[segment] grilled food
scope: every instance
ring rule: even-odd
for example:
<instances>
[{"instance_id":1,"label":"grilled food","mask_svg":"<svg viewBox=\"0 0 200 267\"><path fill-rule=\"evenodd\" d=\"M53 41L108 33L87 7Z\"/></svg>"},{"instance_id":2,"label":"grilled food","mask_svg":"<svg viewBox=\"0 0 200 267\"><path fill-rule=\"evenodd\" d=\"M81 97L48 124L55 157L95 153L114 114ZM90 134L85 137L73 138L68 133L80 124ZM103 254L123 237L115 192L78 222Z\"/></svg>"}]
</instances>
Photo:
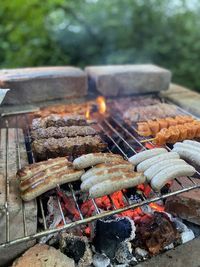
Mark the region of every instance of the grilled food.
<instances>
[{"instance_id":1,"label":"grilled food","mask_svg":"<svg viewBox=\"0 0 200 267\"><path fill-rule=\"evenodd\" d=\"M124 160L122 160L118 162L112 162L102 163L98 164L87 171L81 176L81 180L84 181L89 178L95 175L101 171L105 171L109 170L116 169L116 166L121 169L125 168L126 169L133 170L134 168L132 164Z\"/></svg>"},{"instance_id":2,"label":"grilled food","mask_svg":"<svg viewBox=\"0 0 200 267\"><path fill-rule=\"evenodd\" d=\"M97 135L95 136L90 136L69 138L68 137L57 139L53 138L36 140L32 142L32 148L34 155L37 159L38 160L43 160L47 158L54 158L60 156L71 156L75 157L84 154L94 152L99 152L103 150L107 147L107 144L103 142L101 138Z\"/></svg>"},{"instance_id":3,"label":"grilled food","mask_svg":"<svg viewBox=\"0 0 200 267\"><path fill-rule=\"evenodd\" d=\"M158 118L174 117L174 116L178 115L178 111L176 107L172 105L162 103L158 104L144 107L131 107L124 113L123 118L128 122L137 122L141 121L154 120Z\"/></svg>"},{"instance_id":4,"label":"grilled food","mask_svg":"<svg viewBox=\"0 0 200 267\"><path fill-rule=\"evenodd\" d=\"M200 149L198 145L195 144L198 142L194 142L194 144L193 144L186 142L187 143L183 142L185 143L176 143L173 148L172 151L174 151L178 153L182 159L189 161L198 166L200 166Z\"/></svg>"},{"instance_id":5,"label":"grilled food","mask_svg":"<svg viewBox=\"0 0 200 267\"><path fill-rule=\"evenodd\" d=\"M44 118L39 118L33 119L32 124L32 129L34 130L40 128L56 127L73 126L86 126L89 124L84 116L72 115L64 115L66 116L52 114Z\"/></svg>"},{"instance_id":6,"label":"grilled food","mask_svg":"<svg viewBox=\"0 0 200 267\"><path fill-rule=\"evenodd\" d=\"M174 152L169 152L167 153L159 154L159 155L152 157L143 161L139 164L137 166L137 171L140 172L145 172L148 168L152 166L158 162L160 162L167 159L179 159L180 157L178 153Z\"/></svg>"},{"instance_id":7,"label":"grilled food","mask_svg":"<svg viewBox=\"0 0 200 267\"><path fill-rule=\"evenodd\" d=\"M160 154L167 153L167 150L163 148L153 148L155 149L146 150L134 155L135 156L133 156L129 158L129 162L131 162L134 166L137 165L143 161L147 159L151 158Z\"/></svg>"},{"instance_id":8,"label":"grilled food","mask_svg":"<svg viewBox=\"0 0 200 267\"><path fill-rule=\"evenodd\" d=\"M163 119L156 119L155 121L151 120L149 120L145 122L141 122L137 123L138 129L138 134L142 136L155 136L160 130L164 128L168 128L171 126L182 125L186 123L193 122L194 120L194 118L190 116L177 116L174 118L170 118L170 117Z\"/></svg>"},{"instance_id":9,"label":"grilled food","mask_svg":"<svg viewBox=\"0 0 200 267\"><path fill-rule=\"evenodd\" d=\"M110 194L116 191L132 187L136 186L145 182L146 179L144 175L140 173L139 173L134 172L130 173L122 175L117 175L116 173L116 176L97 184L91 187L89 191L89 195L91 198L95 198L102 197L102 196Z\"/></svg>"},{"instance_id":10,"label":"grilled food","mask_svg":"<svg viewBox=\"0 0 200 267\"><path fill-rule=\"evenodd\" d=\"M92 136L97 134L97 131L93 128L90 126L67 126L63 127L55 127L41 128L35 129L35 130L31 132L31 135L34 140L37 139L47 139L52 137L57 139L60 138L68 137L85 136Z\"/></svg>"},{"instance_id":11,"label":"grilled food","mask_svg":"<svg viewBox=\"0 0 200 267\"><path fill-rule=\"evenodd\" d=\"M29 201L50 190L56 187L57 183L59 185L70 182L79 180L84 171L76 170L75 170L71 168L67 170L69 171L64 170L57 173L55 173L52 175L46 176L48 177L41 176L41 179L33 184L27 189L21 193L21 196L24 201Z\"/></svg>"},{"instance_id":12,"label":"grilled food","mask_svg":"<svg viewBox=\"0 0 200 267\"><path fill-rule=\"evenodd\" d=\"M155 138L153 142L158 145L163 145L167 143L175 143L178 141L182 141L185 139L192 139L198 137L200 137L200 122L198 121L193 121L195 122L187 123L183 125L172 126L167 129L166 128L161 130L159 133L157 133Z\"/></svg>"},{"instance_id":13,"label":"grilled food","mask_svg":"<svg viewBox=\"0 0 200 267\"><path fill-rule=\"evenodd\" d=\"M148 182L150 182L153 177L159 172L164 169L170 166L182 165L183 163L183 165L188 164L185 161L179 158L175 159L166 159L158 162L149 167L144 173L144 174L146 177Z\"/></svg>"},{"instance_id":14,"label":"grilled food","mask_svg":"<svg viewBox=\"0 0 200 267\"><path fill-rule=\"evenodd\" d=\"M89 154L83 155L78 158L77 158L73 161L73 165L75 169L82 169L86 168L102 163L113 163L115 162L117 164L123 160L123 158L121 155L110 153L91 153Z\"/></svg>"},{"instance_id":15,"label":"grilled food","mask_svg":"<svg viewBox=\"0 0 200 267\"><path fill-rule=\"evenodd\" d=\"M187 164L184 165L182 164L178 165L172 166L167 167L156 174L151 181L151 186L155 191L159 191L168 181L179 177L186 176L192 176L195 172L195 168Z\"/></svg>"}]
</instances>

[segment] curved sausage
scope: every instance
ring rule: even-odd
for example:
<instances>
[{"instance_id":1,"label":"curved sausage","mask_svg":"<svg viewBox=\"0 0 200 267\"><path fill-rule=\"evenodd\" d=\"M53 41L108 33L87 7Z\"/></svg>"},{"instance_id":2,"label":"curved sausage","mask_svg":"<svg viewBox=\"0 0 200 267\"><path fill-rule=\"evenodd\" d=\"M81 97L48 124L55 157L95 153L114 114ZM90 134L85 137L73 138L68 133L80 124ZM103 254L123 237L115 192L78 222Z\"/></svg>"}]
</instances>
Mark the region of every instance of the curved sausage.
<instances>
[{"instance_id":1,"label":"curved sausage","mask_svg":"<svg viewBox=\"0 0 200 267\"><path fill-rule=\"evenodd\" d=\"M150 167L158 162L162 161L166 159L176 159L180 158L179 154L175 152L171 152L167 153L161 154L146 160L140 163L137 167L137 171L139 172L143 172L145 171Z\"/></svg>"},{"instance_id":2,"label":"curved sausage","mask_svg":"<svg viewBox=\"0 0 200 267\"><path fill-rule=\"evenodd\" d=\"M162 148L153 148L155 149L146 150L136 154L133 156L129 158L129 162L130 162L134 165L136 165L147 159L148 159L160 154L167 153L168 151L166 149Z\"/></svg>"},{"instance_id":3,"label":"curved sausage","mask_svg":"<svg viewBox=\"0 0 200 267\"><path fill-rule=\"evenodd\" d=\"M168 167L163 170L162 170L157 174L153 178L151 181L151 186L155 191L159 191L167 182L176 178L184 176L192 176L195 172L195 168L188 164L184 165L180 165L172 166Z\"/></svg>"}]
</instances>

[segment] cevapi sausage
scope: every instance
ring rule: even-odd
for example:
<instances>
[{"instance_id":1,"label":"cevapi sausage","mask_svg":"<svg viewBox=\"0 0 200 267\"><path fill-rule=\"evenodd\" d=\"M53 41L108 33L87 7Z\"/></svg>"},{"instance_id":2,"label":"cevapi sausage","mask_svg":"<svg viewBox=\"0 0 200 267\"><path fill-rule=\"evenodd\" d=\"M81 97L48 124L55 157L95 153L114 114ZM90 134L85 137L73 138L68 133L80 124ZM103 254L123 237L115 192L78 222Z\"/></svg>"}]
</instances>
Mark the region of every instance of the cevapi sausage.
<instances>
[{"instance_id":1,"label":"cevapi sausage","mask_svg":"<svg viewBox=\"0 0 200 267\"><path fill-rule=\"evenodd\" d=\"M139 172L143 172L145 171L150 167L156 163L162 161L166 159L176 159L180 158L179 154L175 152L168 152L170 153L166 153L158 155L154 157L148 159L140 163L137 167L137 171Z\"/></svg>"},{"instance_id":2,"label":"cevapi sausage","mask_svg":"<svg viewBox=\"0 0 200 267\"><path fill-rule=\"evenodd\" d=\"M155 191L159 191L167 182L176 178L184 176L192 176L195 172L195 168L188 164L183 165L181 164L182 165L170 166L168 167L156 174L151 181L151 186Z\"/></svg>"},{"instance_id":3,"label":"cevapi sausage","mask_svg":"<svg viewBox=\"0 0 200 267\"><path fill-rule=\"evenodd\" d=\"M117 167L121 169L125 168L125 169L129 168L127 169L133 170L134 168L132 164L131 163L124 160L120 161L122 162L117 163L113 162L114 163L102 163L95 166L87 171L81 176L81 180L84 181L97 173L97 172L102 171L109 169L109 170L114 169Z\"/></svg>"},{"instance_id":4,"label":"cevapi sausage","mask_svg":"<svg viewBox=\"0 0 200 267\"><path fill-rule=\"evenodd\" d=\"M167 160L163 160L153 165L147 169L144 173L144 174L146 177L148 182L150 182L153 177L159 172L164 169L170 166L182 165L187 164L184 160L180 159L165 159Z\"/></svg>"},{"instance_id":5,"label":"cevapi sausage","mask_svg":"<svg viewBox=\"0 0 200 267\"><path fill-rule=\"evenodd\" d=\"M117 176L110 179L97 184L90 188L89 192L89 196L92 198L95 198L102 197L102 196L110 194L116 191L128 188L133 187L145 182L146 180L145 176L143 174L139 173L132 173L122 176Z\"/></svg>"},{"instance_id":6,"label":"cevapi sausage","mask_svg":"<svg viewBox=\"0 0 200 267\"><path fill-rule=\"evenodd\" d=\"M45 179L39 181L34 184L29 188L21 193L21 196L24 201L29 201L50 190L56 187L57 184L60 185L70 182L79 180L84 171L72 170L69 172L63 171L53 175L49 176Z\"/></svg>"},{"instance_id":7,"label":"cevapi sausage","mask_svg":"<svg viewBox=\"0 0 200 267\"><path fill-rule=\"evenodd\" d=\"M125 175L131 173L130 170L131 169L121 169L117 167L116 167L112 169L108 169L97 172L95 175L90 177L82 182L81 186L81 190L83 191L87 191L93 186L96 184L97 184L116 176Z\"/></svg>"},{"instance_id":8,"label":"cevapi sausage","mask_svg":"<svg viewBox=\"0 0 200 267\"><path fill-rule=\"evenodd\" d=\"M140 163L145 160L153 157L160 154L167 153L168 151L166 149L162 148L153 148L155 149L146 150L134 155L135 156L133 156L129 158L129 162L130 162L134 165L138 165Z\"/></svg>"},{"instance_id":9,"label":"cevapi sausage","mask_svg":"<svg viewBox=\"0 0 200 267\"><path fill-rule=\"evenodd\" d=\"M73 161L73 165L75 169L82 169L90 167L96 165L100 163L113 162L118 162L124 159L123 158L121 155L110 153L103 153L99 152L101 153L92 153L84 155L81 156L77 158Z\"/></svg>"}]
</instances>

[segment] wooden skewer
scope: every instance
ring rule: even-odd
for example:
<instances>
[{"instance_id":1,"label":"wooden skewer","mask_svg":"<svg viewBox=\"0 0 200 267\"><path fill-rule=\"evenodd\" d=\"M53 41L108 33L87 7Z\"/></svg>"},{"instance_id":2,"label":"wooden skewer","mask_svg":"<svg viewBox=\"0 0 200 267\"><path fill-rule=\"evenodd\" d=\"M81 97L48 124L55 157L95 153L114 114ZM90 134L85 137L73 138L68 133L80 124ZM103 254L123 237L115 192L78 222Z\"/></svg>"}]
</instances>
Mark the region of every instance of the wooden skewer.
<instances>
[{"instance_id":1,"label":"wooden skewer","mask_svg":"<svg viewBox=\"0 0 200 267\"><path fill-rule=\"evenodd\" d=\"M139 142L143 143L150 142L155 140L155 138L150 138L148 139L142 140Z\"/></svg>"}]
</instances>

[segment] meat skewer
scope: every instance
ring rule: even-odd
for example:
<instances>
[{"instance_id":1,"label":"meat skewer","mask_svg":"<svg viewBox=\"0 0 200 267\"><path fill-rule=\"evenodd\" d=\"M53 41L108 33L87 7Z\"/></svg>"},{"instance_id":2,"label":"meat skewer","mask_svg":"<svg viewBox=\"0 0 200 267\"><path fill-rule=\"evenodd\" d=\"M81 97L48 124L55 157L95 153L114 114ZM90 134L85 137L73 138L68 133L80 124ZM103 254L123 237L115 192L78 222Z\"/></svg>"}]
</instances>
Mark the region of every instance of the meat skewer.
<instances>
[{"instance_id":1,"label":"meat skewer","mask_svg":"<svg viewBox=\"0 0 200 267\"><path fill-rule=\"evenodd\" d=\"M182 141L186 139L191 139L200 137L200 122L198 121L194 121L194 122L183 124L185 125L170 126L172 127L162 129L159 133L156 134L155 138L147 139L140 142L144 143L142 142L148 142L153 141L154 144L159 145L163 145L167 143L175 143L179 141Z\"/></svg>"},{"instance_id":2,"label":"meat skewer","mask_svg":"<svg viewBox=\"0 0 200 267\"><path fill-rule=\"evenodd\" d=\"M163 119L149 120L145 122L141 122L137 123L138 127L138 134L142 136L155 136L161 129L165 128L169 128L170 126L183 125L186 123L193 122L194 120L194 118L190 116L177 116L174 118L168 117Z\"/></svg>"}]
</instances>

